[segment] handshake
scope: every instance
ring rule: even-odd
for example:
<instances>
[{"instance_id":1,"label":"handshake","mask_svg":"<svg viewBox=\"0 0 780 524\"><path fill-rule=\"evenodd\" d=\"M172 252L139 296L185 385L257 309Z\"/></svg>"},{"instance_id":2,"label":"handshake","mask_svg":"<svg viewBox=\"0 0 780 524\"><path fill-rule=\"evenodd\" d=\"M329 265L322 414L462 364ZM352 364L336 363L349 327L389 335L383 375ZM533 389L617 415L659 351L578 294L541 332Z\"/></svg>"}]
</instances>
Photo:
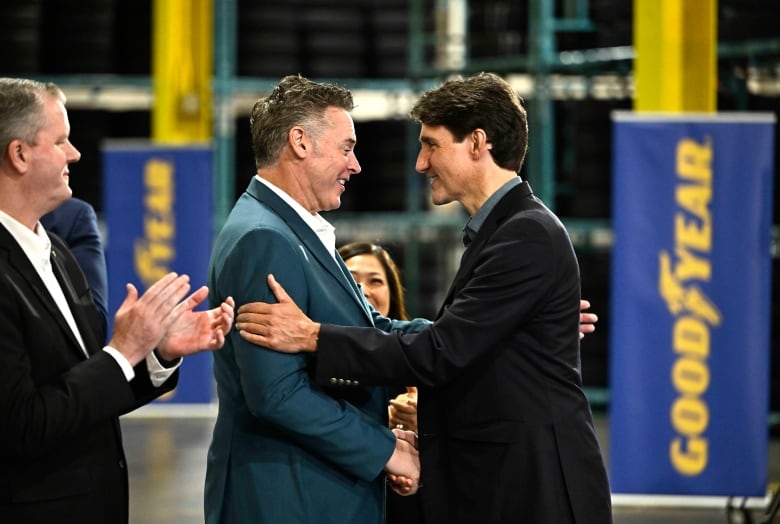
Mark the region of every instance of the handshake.
<instances>
[{"instance_id":1,"label":"handshake","mask_svg":"<svg viewBox=\"0 0 780 524\"><path fill-rule=\"evenodd\" d=\"M403 496L415 494L419 488L420 470L420 465L418 449L418 438L415 432L397 428L392 430L396 437L396 447L385 468L391 489L398 494Z\"/></svg>"}]
</instances>

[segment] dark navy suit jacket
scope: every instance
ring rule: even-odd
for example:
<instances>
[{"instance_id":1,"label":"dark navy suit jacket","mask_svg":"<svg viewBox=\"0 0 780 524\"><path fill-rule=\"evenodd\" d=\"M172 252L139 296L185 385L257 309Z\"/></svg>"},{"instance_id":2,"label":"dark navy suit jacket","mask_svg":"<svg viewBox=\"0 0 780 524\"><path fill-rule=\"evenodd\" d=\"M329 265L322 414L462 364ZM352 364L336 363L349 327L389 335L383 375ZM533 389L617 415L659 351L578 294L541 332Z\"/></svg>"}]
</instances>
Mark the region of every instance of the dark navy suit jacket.
<instances>
[{"instance_id":1,"label":"dark navy suit jacket","mask_svg":"<svg viewBox=\"0 0 780 524\"><path fill-rule=\"evenodd\" d=\"M418 335L390 335L375 330L322 324L315 366L318 380L357 380L363 383L417 384L423 489L419 493L427 523L449 523L607 524L611 521L610 490L587 399L582 390L579 351L579 318L580 278L575 253L563 224L534 195L525 182L509 191L495 206L464 253L461 264L434 324Z\"/></svg>"}]
</instances>

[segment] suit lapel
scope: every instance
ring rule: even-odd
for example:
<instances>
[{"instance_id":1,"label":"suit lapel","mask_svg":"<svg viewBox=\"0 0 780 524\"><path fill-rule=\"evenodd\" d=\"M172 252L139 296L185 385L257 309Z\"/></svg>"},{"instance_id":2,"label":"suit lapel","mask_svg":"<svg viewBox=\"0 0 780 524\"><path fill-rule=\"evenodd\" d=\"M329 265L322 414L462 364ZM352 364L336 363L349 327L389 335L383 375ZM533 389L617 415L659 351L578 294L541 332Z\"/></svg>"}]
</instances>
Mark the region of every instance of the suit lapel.
<instances>
[{"instance_id":1,"label":"suit lapel","mask_svg":"<svg viewBox=\"0 0 780 524\"><path fill-rule=\"evenodd\" d=\"M460 265L451 285L441 308L437 314L437 318L443 314L445 308L453 301L455 295L471 277L475 265L478 259L478 255L484 246L490 239L501 224L512 214L529 207L535 200L530 185L524 181L509 191L496 205L478 231L476 236L463 253Z\"/></svg>"},{"instance_id":2,"label":"suit lapel","mask_svg":"<svg viewBox=\"0 0 780 524\"><path fill-rule=\"evenodd\" d=\"M316 234L291 207L272 191L253 177L247 190L252 196L269 207L284 220L312 256L353 298L367 319L373 322L372 316L367 308L357 285L338 254L330 254Z\"/></svg>"},{"instance_id":3,"label":"suit lapel","mask_svg":"<svg viewBox=\"0 0 780 524\"><path fill-rule=\"evenodd\" d=\"M353 292L353 296L357 297L362 309L368 318L372 320L372 326L373 324L373 317L367 302L359 286L355 281L341 256L337 252L335 259L343 274L346 280Z\"/></svg>"},{"instance_id":4,"label":"suit lapel","mask_svg":"<svg viewBox=\"0 0 780 524\"><path fill-rule=\"evenodd\" d=\"M38 300L34 303L26 298L26 294L10 274L4 275L18 291L32 312L40 316L43 312L37 311L41 305L51 318L52 317L71 344L81 357L85 356L71 329L39 275L27 256L13 237L4 227L0 226L0 244L8 248L8 259L10 264L33 291Z\"/></svg>"},{"instance_id":5,"label":"suit lapel","mask_svg":"<svg viewBox=\"0 0 780 524\"><path fill-rule=\"evenodd\" d=\"M64 266L64 254L52 243L52 255L51 259L53 271L69 305L87 351L91 355L95 353L100 347L85 315L85 310ZM72 330L68 327L68 331L72 334ZM78 344L74 335L73 340Z\"/></svg>"}]
</instances>

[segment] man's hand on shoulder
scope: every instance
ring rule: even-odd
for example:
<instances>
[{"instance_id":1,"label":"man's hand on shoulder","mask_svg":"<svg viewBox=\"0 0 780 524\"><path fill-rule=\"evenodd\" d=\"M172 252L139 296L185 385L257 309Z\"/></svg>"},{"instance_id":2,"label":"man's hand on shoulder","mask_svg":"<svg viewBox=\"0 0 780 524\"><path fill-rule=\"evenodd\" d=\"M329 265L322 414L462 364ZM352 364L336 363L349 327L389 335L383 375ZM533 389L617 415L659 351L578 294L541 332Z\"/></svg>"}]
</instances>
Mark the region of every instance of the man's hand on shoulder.
<instances>
[{"instance_id":1,"label":"man's hand on shoulder","mask_svg":"<svg viewBox=\"0 0 780 524\"><path fill-rule=\"evenodd\" d=\"M267 279L269 287L278 301L276 304L257 302L243 304L238 310L236 326L242 338L254 344L285 353L311 352L316 351L320 325L310 320L295 303L271 274Z\"/></svg>"}]
</instances>

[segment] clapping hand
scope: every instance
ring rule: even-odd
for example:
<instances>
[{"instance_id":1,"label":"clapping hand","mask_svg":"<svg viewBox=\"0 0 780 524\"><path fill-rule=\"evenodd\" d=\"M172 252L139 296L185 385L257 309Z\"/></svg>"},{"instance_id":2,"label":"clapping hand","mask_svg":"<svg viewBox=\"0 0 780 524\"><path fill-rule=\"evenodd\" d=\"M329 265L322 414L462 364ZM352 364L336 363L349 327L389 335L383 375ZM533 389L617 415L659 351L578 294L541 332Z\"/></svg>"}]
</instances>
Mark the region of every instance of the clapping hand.
<instances>
[{"instance_id":1,"label":"clapping hand","mask_svg":"<svg viewBox=\"0 0 780 524\"><path fill-rule=\"evenodd\" d=\"M134 285L126 284L127 295L115 315L113 333L108 345L121 353L131 365L135 365L146 357L162 339L175 318L172 313L190 289L189 276L169 273L153 284L140 297Z\"/></svg>"},{"instance_id":2,"label":"clapping hand","mask_svg":"<svg viewBox=\"0 0 780 524\"><path fill-rule=\"evenodd\" d=\"M390 400L388 408L389 422L389 427L418 432L417 419L417 388L412 386L406 387L406 392L401 394Z\"/></svg>"},{"instance_id":3,"label":"clapping hand","mask_svg":"<svg viewBox=\"0 0 780 524\"><path fill-rule=\"evenodd\" d=\"M205 300L208 294L208 288L203 286L184 301L177 305L173 312L174 320L158 346L159 353L166 360L173 360L179 357L190 355L202 351L209 351L219 349L224 345L225 337L232 326L234 315L234 301L232 297L228 297L222 304L209 310L197 312L193 309Z\"/></svg>"}]
</instances>

